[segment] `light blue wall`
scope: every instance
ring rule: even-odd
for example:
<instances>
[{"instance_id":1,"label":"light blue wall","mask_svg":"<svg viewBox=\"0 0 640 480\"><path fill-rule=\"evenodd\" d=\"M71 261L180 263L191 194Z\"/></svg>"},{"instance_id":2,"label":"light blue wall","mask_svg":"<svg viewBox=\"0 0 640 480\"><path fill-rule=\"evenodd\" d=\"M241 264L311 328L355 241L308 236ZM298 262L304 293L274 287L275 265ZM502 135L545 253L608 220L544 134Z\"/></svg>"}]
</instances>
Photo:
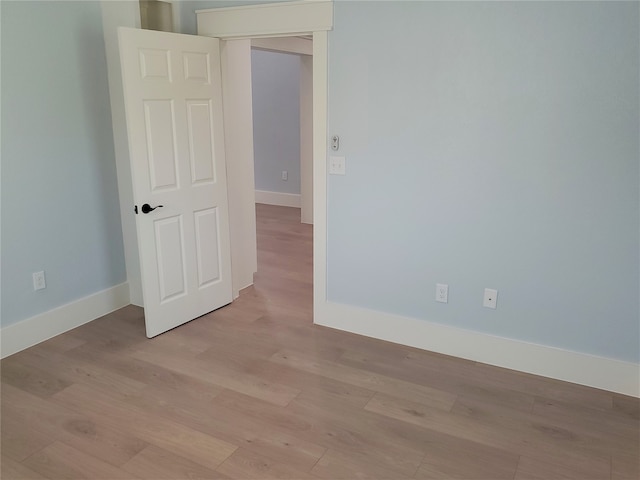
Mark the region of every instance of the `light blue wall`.
<instances>
[{"instance_id":1,"label":"light blue wall","mask_svg":"<svg viewBox=\"0 0 640 480\"><path fill-rule=\"evenodd\" d=\"M1 187L2 261L2 326L8 325L118 284L126 280L115 165L105 55L99 2L21 2L1 1L0 5L2 26L2 106L2 182ZM36 292L32 288L32 272L46 270L47 289Z\"/></svg>"},{"instance_id":2,"label":"light blue wall","mask_svg":"<svg viewBox=\"0 0 640 480\"><path fill-rule=\"evenodd\" d=\"M257 50L252 50L251 66L252 70L254 162L255 168L255 185L258 190L295 194L300 194L300 56ZM281 174L284 169L288 172L288 181L282 181Z\"/></svg>"},{"instance_id":3,"label":"light blue wall","mask_svg":"<svg viewBox=\"0 0 640 480\"><path fill-rule=\"evenodd\" d=\"M639 146L639 4L635 2L336 2L334 30L329 35L329 133L341 135L341 153L347 158L347 175L328 177L328 295L330 300L531 342L636 362L640 361L639 262L640 249ZM483 287L499 289L497 311L482 308ZM435 282L449 283L449 304L434 302Z\"/></svg>"}]
</instances>

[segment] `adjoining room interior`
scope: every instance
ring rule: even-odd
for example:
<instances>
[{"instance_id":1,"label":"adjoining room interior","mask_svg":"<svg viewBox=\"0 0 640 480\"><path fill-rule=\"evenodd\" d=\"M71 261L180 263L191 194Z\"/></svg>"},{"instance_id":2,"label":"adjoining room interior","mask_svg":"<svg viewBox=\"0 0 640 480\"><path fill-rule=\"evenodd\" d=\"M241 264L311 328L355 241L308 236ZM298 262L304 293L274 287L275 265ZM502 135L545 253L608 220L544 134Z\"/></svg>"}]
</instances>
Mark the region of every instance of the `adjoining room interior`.
<instances>
[{"instance_id":1,"label":"adjoining room interior","mask_svg":"<svg viewBox=\"0 0 640 480\"><path fill-rule=\"evenodd\" d=\"M301 207L301 222L313 224L312 121L312 61L313 39L303 37L272 37L268 38L255 38L251 40L252 105L256 199L257 203L297 207Z\"/></svg>"},{"instance_id":2,"label":"adjoining room interior","mask_svg":"<svg viewBox=\"0 0 640 480\"><path fill-rule=\"evenodd\" d=\"M0 478L257 478L574 479L638 480L640 474L640 4L636 2L547 2L283 1L275 4L213 0L92 2L0 1L2 125L0 371ZM248 104L247 79L222 86L228 180L236 185L229 191L230 211L251 213L231 227L236 243L249 248L232 251L239 296L228 305L148 339L139 278L131 261L137 220L123 158L128 156L117 31L118 26L182 33L221 47L189 52L191 83L208 83L215 69L246 71L252 39L284 34L313 41L313 114L311 149L314 224L303 223L296 207L256 204L251 137L240 135ZM147 49L150 75L159 83L170 77L165 47ZM275 167L274 185L261 191L277 192L289 167ZM162 209L143 218L161 218Z\"/></svg>"},{"instance_id":3,"label":"adjoining room interior","mask_svg":"<svg viewBox=\"0 0 640 480\"><path fill-rule=\"evenodd\" d=\"M297 37L270 38L252 39L251 62L252 94L253 141L256 193L256 215L258 252L257 272L254 276L254 290L259 291L270 286L289 292L292 297L300 300L299 307L311 313L313 304L312 289L312 248L313 238L311 225L297 225L295 221L308 224L312 221L308 212L312 209L310 198L313 190L307 186L312 184L311 159L311 125L309 121L311 114L311 67L312 39ZM286 273L276 287L270 275L265 276L263 271L275 268L274 259L278 264L277 269L286 264ZM312 323L312 316L303 315L300 320ZM288 252L292 255L283 257Z\"/></svg>"}]
</instances>

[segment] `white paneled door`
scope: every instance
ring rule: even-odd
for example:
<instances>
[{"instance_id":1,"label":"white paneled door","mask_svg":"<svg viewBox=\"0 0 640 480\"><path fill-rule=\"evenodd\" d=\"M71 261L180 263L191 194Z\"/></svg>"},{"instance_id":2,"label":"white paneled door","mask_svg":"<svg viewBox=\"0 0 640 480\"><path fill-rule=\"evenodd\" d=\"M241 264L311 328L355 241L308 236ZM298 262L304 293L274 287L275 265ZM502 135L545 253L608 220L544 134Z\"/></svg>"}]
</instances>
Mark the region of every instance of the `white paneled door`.
<instances>
[{"instance_id":1,"label":"white paneled door","mask_svg":"<svg viewBox=\"0 0 640 480\"><path fill-rule=\"evenodd\" d=\"M219 50L218 39L127 28L119 28L119 39L137 231L141 270L147 336L152 337L232 302L230 248Z\"/></svg>"}]
</instances>

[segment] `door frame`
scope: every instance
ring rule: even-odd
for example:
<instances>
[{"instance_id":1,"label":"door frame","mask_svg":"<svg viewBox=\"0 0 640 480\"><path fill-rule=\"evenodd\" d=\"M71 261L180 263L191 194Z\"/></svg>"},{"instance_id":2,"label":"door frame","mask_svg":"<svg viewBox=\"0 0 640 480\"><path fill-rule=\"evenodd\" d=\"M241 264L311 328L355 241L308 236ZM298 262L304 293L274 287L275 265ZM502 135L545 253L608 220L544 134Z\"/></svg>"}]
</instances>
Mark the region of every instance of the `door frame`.
<instances>
[{"instance_id":1,"label":"door frame","mask_svg":"<svg viewBox=\"0 0 640 480\"><path fill-rule=\"evenodd\" d=\"M198 35L217 37L223 40L245 39L255 37L272 37L312 35L313 41L313 186L313 242L314 324L318 322L326 308L327 236L327 164L328 76L328 31L333 28L333 1L298 1L201 10L196 10Z\"/></svg>"}]
</instances>

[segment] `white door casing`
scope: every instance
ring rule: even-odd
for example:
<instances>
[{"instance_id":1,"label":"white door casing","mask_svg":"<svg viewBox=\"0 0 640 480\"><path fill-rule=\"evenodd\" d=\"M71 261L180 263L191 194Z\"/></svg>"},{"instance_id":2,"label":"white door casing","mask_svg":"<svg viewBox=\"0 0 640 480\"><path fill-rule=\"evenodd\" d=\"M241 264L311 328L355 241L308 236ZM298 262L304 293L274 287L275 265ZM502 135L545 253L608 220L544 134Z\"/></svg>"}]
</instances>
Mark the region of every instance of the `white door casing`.
<instances>
[{"instance_id":1,"label":"white door casing","mask_svg":"<svg viewBox=\"0 0 640 480\"><path fill-rule=\"evenodd\" d=\"M301 55L300 60L300 147L301 171L301 223L313 224L313 107L313 56Z\"/></svg>"},{"instance_id":2,"label":"white door casing","mask_svg":"<svg viewBox=\"0 0 640 480\"><path fill-rule=\"evenodd\" d=\"M136 224L139 250L147 336L152 337L227 304L232 301L229 227L219 49L218 39L120 27L118 30L134 200L137 207ZM157 208L147 214L141 213L144 203Z\"/></svg>"},{"instance_id":3,"label":"white door casing","mask_svg":"<svg viewBox=\"0 0 640 480\"><path fill-rule=\"evenodd\" d=\"M257 269L257 248L255 202L254 160L251 71L251 61L250 40L221 41L220 45L225 134L225 147L229 196L230 234L232 241L231 257L232 265L232 291L234 299L238 297L241 290L253 284L253 276Z\"/></svg>"},{"instance_id":4,"label":"white door casing","mask_svg":"<svg viewBox=\"0 0 640 480\"><path fill-rule=\"evenodd\" d=\"M313 285L314 323L322 323L328 315L327 288L327 154L328 136L327 132L328 64L328 37L327 32L333 28L333 1L313 1L296 1L223 8L216 8L196 11L198 34L227 40L258 37L279 37L289 35L312 35L313 40L312 63L313 90L312 95L312 112L313 178L312 182L313 196Z\"/></svg>"}]
</instances>

